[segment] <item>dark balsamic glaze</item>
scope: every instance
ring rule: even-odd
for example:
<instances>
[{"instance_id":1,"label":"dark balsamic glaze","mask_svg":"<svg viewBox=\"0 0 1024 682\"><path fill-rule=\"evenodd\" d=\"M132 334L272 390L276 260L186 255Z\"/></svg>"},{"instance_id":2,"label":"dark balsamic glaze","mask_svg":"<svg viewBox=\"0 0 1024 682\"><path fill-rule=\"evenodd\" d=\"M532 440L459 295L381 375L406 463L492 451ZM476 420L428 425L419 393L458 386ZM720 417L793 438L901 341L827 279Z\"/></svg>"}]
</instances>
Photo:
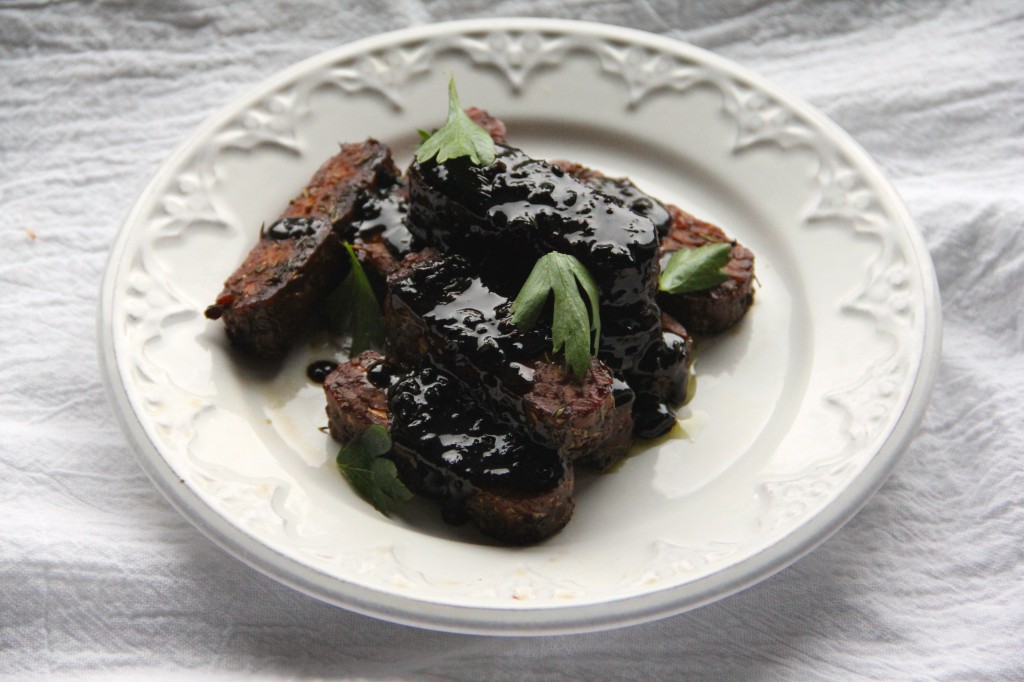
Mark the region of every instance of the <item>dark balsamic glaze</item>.
<instances>
[{"instance_id":1,"label":"dark balsamic glaze","mask_svg":"<svg viewBox=\"0 0 1024 682\"><path fill-rule=\"evenodd\" d=\"M634 434L642 438L655 438L669 431L677 421L674 409L665 403L652 396L639 396L634 406Z\"/></svg>"},{"instance_id":2,"label":"dark balsamic glaze","mask_svg":"<svg viewBox=\"0 0 1024 682\"><path fill-rule=\"evenodd\" d=\"M531 264L549 250L572 254L586 266L600 288L602 335L598 357L623 378L642 400L634 402L635 420L663 424L672 398L685 392L687 358L677 339L662 334L660 312L655 300L658 272L659 230L667 226L667 210L627 182L608 181L612 196L585 185L555 166L529 158L521 150L498 145L496 162L482 168L459 158L442 164L413 162L409 172L409 230L420 240L467 256L472 263L485 264L498 260ZM479 272L483 283L508 296L514 296L529 270L487 267Z\"/></svg>"},{"instance_id":3,"label":"dark balsamic glaze","mask_svg":"<svg viewBox=\"0 0 1024 682\"><path fill-rule=\"evenodd\" d=\"M542 355L550 345L548 328L542 325L526 332L511 322L511 303L508 298L493 291L473 270L468 261L460 256L450 256L420 265L406 278L392 283L393 297L408 305L443 335L454 350L471 357L486 371L501 372L514 363L532 360Z\"/></svg>"},{"instance_id":4,"label":"dark balsamic glaze","mask_svg":"<svg viewBox=\"0 0 1024 682\"><path fill-rule=\"evenodd\" d=\"M589 177L581 181L589 186L614 199L632 211L649 219L654 225L659 237L664 237L671 226L672 218L664 204L642 191L629 178L615 178L603 177Z\"/></svg>"},{"instance_id":5,"label":"dark balsamic glaze","mask_svg":"<svg viewBox=\"0 0 1024 682\"><path fill-rule=\"evenodd\" d=\"M332 360L318 360L309 364L306 369L306 374L307 378L315 383L322 384L326 380L327 376L337 368L338 363Z\"/></svg>"},{"instance_id":6,"label":"dark balsamic glaze","mask_svg":"<svg viewBox=\"0 0 1024 682\"><path fill-rule=\"evenodd\" d=\"M532 364L550 348L550 331L543 325L526 332L512 323L510 301L487 286L480 277L475 276L469 262L458 256L449 256L418 266L408 277L391 283L392 306L408 306L430 326L431 333L441 338L443 347L429 352L432 362L449 370L470 386L471 391L499 408L500 419L511 428L522 431L522 401L519 397L527 392L532 381Z\"/></svg>"},{"instance_id":7,"label":"dark balsamic glaze","mask_svg":"<svg viewBox=\"0 0 1024 682\"><path fill-rule=\"evenodd\" d=\"M530 493L538 493L555 488L566 474L566 463L556 452L517 437L507 425L498 422L465 392L462 383L442 371L426 366L386 380L392 436L396 443L415 453L420 469L427 495L459 502L478 488L494 489L500 488Z\"/></svg>"},{"instance_id":8,"label":"dark balsamic glaze","mask_svg":"<svg viewBox=\"0 0 1024 682\"><path fill-rule=\"evenodd\" d=\"M415 250L414 237L407 227L408 199L403 187L399 186L382 195L369 198L362 207L362 218L353 224L353 237L365 239L379 232L393 255L398 259Z\"/></svg>"},{"instance_id":9,"label":"dark balsamic glaze","mask_svg":"<svg viewBox=\"0 0 1024 682\"><path fill-rule=\"evenodd\" d=\"M282 218L274 223L268 228L262 231L262 237L278 241L290 239L298 239L316 234L324 225L323 221L313 218Z\"/></svg>"},{"instance_id":10,"label":"dark balsamic glaze","mask_svg":"<svg viewBox=\"0 0 1024 682\"><path fill-rule=\"evenodd\" d=\"M656 289L658 236L652 221L626 208L617 201L584 185L560 169L530 158L518 149L499 145L497 160L488 167L475 166L465 159L452 159L443 164L413 162L409 175L410 210L408 227L415 236L444 250L464 253L475 259L490 253L502 253L508 258L525 258L531 262L548 251L561 251L576 256L591 271L601 290L603 303L610 307L630 306L651 301Z\"/></svg>"},{"instance_id":11,"label":"dark balsamic glaze","mask_svg":"<svg viewBox=\"0 0 1024 682\"><path fill-rule=\"evenodd\" d=\"M614 401L615 407L621 407L629 404L635 400L635 393L628 383L618 376L613 377L612 394Z\"/></svg>"},{"instance_id":12,"label":"dark balsamic glaze","mask_svg":"<svg viewBox=\"0 0 1024 682\"><path fill-rule=\"evenodd\" d=\"M390 387L395 380L396 376L391 367L385 362L379 362L370 367L367 373L367 378L370 383L377 388L386 389Z\"/></svg>"}]
</instances>

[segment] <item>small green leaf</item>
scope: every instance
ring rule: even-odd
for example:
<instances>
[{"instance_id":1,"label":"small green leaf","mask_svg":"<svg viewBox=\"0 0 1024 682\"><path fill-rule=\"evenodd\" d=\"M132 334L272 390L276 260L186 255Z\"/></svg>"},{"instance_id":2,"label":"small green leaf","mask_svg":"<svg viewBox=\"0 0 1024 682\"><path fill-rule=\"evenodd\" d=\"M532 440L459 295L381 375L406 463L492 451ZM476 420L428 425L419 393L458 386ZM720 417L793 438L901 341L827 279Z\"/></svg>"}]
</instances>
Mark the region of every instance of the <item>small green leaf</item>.
<instances>
[{"instance_id":1,"label":"small green leaf","mask_svg":"<svg viewBox=\"0 0 1024 682\"><path fill-rule=\"evenodd\" d=\"M385 427L374 424L365 429L358 439L361 447L365 453L372 457L378 457L387 454L391 449L393 444L389 432Z\"/></svg>"},{"instance_id":2,"label":"small green leaf","mask_svg":"<svg viewBox=\"0 0 1024 682\"><path fill-rule=\"evenodd\" d=\"M384 427L379 425L371 425L358 437L343 447L337 457L337 465L341 473L360 496L387 517L393 504L406 501L412 498L412 494L399 478L395 464L384 456L391 450L392 442L390 435Z\"/></svg>"},{"instance_id":3,"label":"small green leaf","mask_svg":"<svg viewBox=\"0 0 1024 682\"><path fill-rule=\"evenodd\" d=\"M730 262L732 246L730 243L707 244L693 249L682 249L673 253L659 278L659 288L663 291L675 294L694 292L714 287L730 278L721 269Z\"/></svg>"},{"instance_id":4,"label":"small green leaf","mask_svg":"<svg viewBox=\"0 0 1024 682\"><path fill-rule=\"evenodd\" d=\"M512 319L513 323L525 329L532 329L541 313L548 298L551 289L549 267L550 260L545 257L538 260L532 270L512 305L513 315Z\"/></svg>"},{"instance_id":5,"label":"small green leaf","mask_svg":"<svg viewBox=\"0 0 1024 682\"><path fill-rule=\"evenodd\" d=\"M421 139L421 143L429 139L432 133L426 131L422 129L418 129L417 132Z\"/></svg>"},{"instance_id":6,"label":"small green leaf","mask_svg":"<svg viewBox=\"0 0 1024 682\"><path fill-rule=\"evenodd\" d=\"M443 163L450 159L468 156L474 164L488 166L494 161L496 154L495 145L489 133L477 124L465 113L460 102L453 77L449 84L449 99L448 116L443 126L431 135L424 139L416 153L417 162L424 163L431 159L436 158L437 163Z\"/></svg>"},{"instance_id":7,"label":"small green leaf","mask_svg":"<svg viewBox=\"0 0 1024 682\"><path fill-rule=\"evenodd\" d=\"M599 312L600 299L598 289L596 283L581 262L573 257L569 257L566 261L566 263L575 275L577 280L587 295L589 300L591 309L594 313L591 320L591 329L594 334L594 342L595 352L600 339L601 327Z\"/></svg>"},{"instance_id":8,"label":"small green leaf","mask_svg":"<svg viewBox=\"0 0 1024 682\"><path fill-rule=\"evenodd\" d=\"M524 329L533 329L545 306L549 293L553 294L552 343L554 352L562 351L567 365L576 377L582 377L590 367L592 355L600 343L600 321L598 288L585 266L572 256L552 251L538 260L512 305L512 322ZM589 304L589 317L587 304L580 293L580 287L585 291Z\"/></svg>"},{"instance_id":9,"label":"small green leaf","mask_svg":"<svg viewBox=\"0 0 1024 682\"><path fill-rule=\"evenodd\" d=\"M372 478L375 485L386 497L398 501L407 501L412 499L413 495L399 478L397 467L392 460L382 457L375 458L371 466Z\"/></svg>"},{"instance_id":10,"label":"small green leaf","mask_svg":"<svg viewBox=\"0 0 1024 682\"><path fill-rule=\"evenodd\" d=\"M351 244L346 243L350 264L350 272L333 293L328 297L327 304L328 315L332 329L339 334L352 333L352 356L368 349L383 349L385 338L382 312L366 274L359 261Z\"/></svg>"}]
</instances>

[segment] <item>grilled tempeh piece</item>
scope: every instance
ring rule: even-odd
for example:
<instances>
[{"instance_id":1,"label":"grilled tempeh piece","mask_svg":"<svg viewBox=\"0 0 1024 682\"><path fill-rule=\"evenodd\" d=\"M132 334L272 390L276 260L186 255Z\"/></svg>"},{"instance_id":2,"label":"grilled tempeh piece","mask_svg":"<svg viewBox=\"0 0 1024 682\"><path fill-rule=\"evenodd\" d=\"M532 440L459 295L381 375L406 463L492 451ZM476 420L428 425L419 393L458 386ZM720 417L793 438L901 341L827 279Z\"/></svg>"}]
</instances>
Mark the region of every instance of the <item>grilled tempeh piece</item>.
<instances>
[{"instance_id":1,"label":"grilled tempeh piece","mask_svg":"<svg viewBox=\"0 0 1024 682\"><path fill-rule=\"evenodd\" d=\"M553 166L560 168L577 180L614 199L630 210L651 220L659 236L663 237L668 231L671 224L671 217L667 207L663 203L642 191L629 178L615 178L607 176L597 170L567 160L556 160L551 162Z\"/></svg>"},{"instance_id":2,"label":"grilled tempeh piece","mask_svg":"<svg viewBox=\"0 0 1024 682\"><path fill-rule=\"evenodd\" d=\"M486 287L463 257L442 255L433 248L408 256L390 278L385 310L389 361L412 368L426 359L460 379L480 403L526 437L558 451L571 460L584 458L600 467L624 455L631 444L633 391L623 382L616 379L605 363L595 360L586 376L578 382L561 363L551 358L549 330L541 326L526 333L511 323L510 300Z\"/></svg>"},{"instance_id":3,"label":"grilled tempeh piece","mask_svg":"<svg viewBox=\"0 0 1024 682\"><path fill-rule=\"evenodd\" d=\"M724 269L731 279L709 290L684 294L658 293L658 301L662 308L676 316L692 333L716 334L738 323L753 302L754 257L750 251L727 236L719 227L701 220L674 205L665 205L645 193L627 178L611 178L596 170L568 161L552 162L580 181L610 196L635 212L652 219L661 237L662 267L667 261L666 255L684 248L696 248L707 244L731 242L733 246L731 260Z\"/></svg>"},{"instance_id":4,"label":"grilled tempeh piece","mask_svg":"<svg viewBox=\"0 0 1024 682\"><path fill-rule=\"evenodd\" d=\"M382 388L369 382L368 373L372 368L382 363L385 358L375 351L365 351L359 355L340 365L328 375L323 384L327 399L326 408L330 433L333 439L341 443L346 443L360 435L365 429L372 425L388 426L389 420L386 394Z\"/></svg>"},{"instance_id":5,"label":"grilled tempeh piece","mask_svg":"<svg viewBox=\"0 0 1024 682\"><path fill-rule=\"evenodd\" d=\"M658 299L662 309L678 319L692 333L709 335L719 333L733 326L742 318L753 303L754 256L751 251L726 235L719 227L701 220L675 206L668 206L672 221L670 229L660 243L666 262L671 253L683 248L694 248L713 243L732 243L731 260L722 270L730 277L724 282L707 290L681 294L660 293Z\"/></svg>"},{"instance_id":6,"label":"grilled tempeh piece","mask_svg":"<svg viewBox=\"0 0 1024 682\"><path fill-rule=\"evenodd\" d=\"M546 252L557 251L577 257L592 275L600 291L602 332L598 357L614 372L619 373L637 394L637 434L650 437L667 431L673 423L663 387L675 380L678 392L686 385L688 358L683 347L674 339L662 335L660 313L655 301L659 268L659 235L652 220L625 207L621 202L577 180L562 168L531 158L518 149L497 144L497 159L488 167L475 166L462 159L448 160L442 167L434 162L413 163L408 172L410 198L409 229L420 239L444 251L462 254L476 264L500 261L530 265ZM489 267L482 273L489 284L509 295L520 286L527 272Z\"/></svg>"},{"instance_id":7,"label":"grilled tempeh piece","mask_svg":"<svg viewBox=\"0 0 1024 682\"><path fill-rule=\"evenodd\" d=\"M287 350L296 334L313 320L329 294L342 281L348 270L348 260L343 247L343 240L349 238L353 222L358 219L368 198L379 194L395 183L399 173L386 146L372 140L363 143L343 145L339 153L324 163L301 194L292 200L279 220L261 233L260 239L237 270L226 280L223 291L205 312L209 319L223 319L228 337L233 345L251 354L268 357L278 357Z\"/></svg>"},{"instance_id":8,"label":"grilled tempeh piece","mask_svg":"<svg viewBox=\"0 0 1024 682\"><path fill-rule=\"evenodd\" d=\"M574 477L572 469L558 453L517 437L508 427L483 411L454 378L428 365L403 372L387 365L381 355L369 350L338 367L325 381L330 429L333 438L346 443L372 424L387 425L395 443L391 455L402 479L410 489L440 502L444 519L455 524L470 520L486 535L506 544L531 544L560 531L572 516Z\"/></svg>"}]
</instances>

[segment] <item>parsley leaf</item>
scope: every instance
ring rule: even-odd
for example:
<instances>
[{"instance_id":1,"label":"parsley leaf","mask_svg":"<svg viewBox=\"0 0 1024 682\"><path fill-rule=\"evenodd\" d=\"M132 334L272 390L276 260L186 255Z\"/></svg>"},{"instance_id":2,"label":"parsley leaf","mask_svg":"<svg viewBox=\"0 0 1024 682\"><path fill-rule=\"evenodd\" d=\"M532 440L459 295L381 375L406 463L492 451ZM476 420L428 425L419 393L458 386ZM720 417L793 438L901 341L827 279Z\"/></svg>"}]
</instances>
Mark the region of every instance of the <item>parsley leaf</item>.
<instances>
[{"instance_id":1,"label":"parsley leaf","mask_svg":"<svg viewBox=\"0 0 1024 682\"><path fill-rule=\"evenodd\" d=\"M549 293L554 294L554 307L552 325L552 336L554 353L564 349L566 363L576 377L582 377L590 367L592 351L596 352L600 338L599 299L597 285L583 264L573 256L552 251L538 260L512 305L512 322L525 329L533 328L545 306ZM589 300L590 315L588 319L587 306L579 292L581 287ZM593 330L593 347L590 339Z\"/></svg>"},{"instance_id":2,"label":"parsley leaf","mask_svg":"<svg viewBox=\"0 0 1024 682\"><path fill-rule=\"evenodd\" d=\"M385 338L382 313L372 288L351 244L344 243L349 255L351 269L348 275L328 298L327 307L331 328L337 333L351 333L352 337L351 355L355 355L370 348L383 349Z\"/></svg>"},{"instance_id":3,"label":"parsley leaf","mask_svg":"<svg viewBox=\"0 0 1024 682\"><path fill-rule=\"evenodd\" d=\"M447 119L443 126L424 140L416 151L416 159L420 164L436 157L437 163L442 163L450 159L468 156L475 165L489 165L495 160L495 146L491 136L465 113L460 103L453 76L449 84L449 107Z\"/></svg>"},{"instance_id":4,"label":"parsley leaf","mask_svg":"<svg viewBox=\"0 0 1024 682\"><path fill-rule=\"evenodd\" d=\"M731 257L732 243L714 243L691 249L682 249L673 253L659 277L659 290L675 294L695 292L713 287L727 280L729 276L722 272L722 268L729 263Z\"/></svg>"},{"instance_id":5,"label":"parsley leaf","mask_svg":"<svg viewBox=\"0 0 1024 682\"><path fill-rule=\"evenodd\" d=\"M389 433L384 427L376 424L370 426L358 437L343 447L337 457L337 465L341 473L361 497L372 504L378 511L387 516L394 505L411 499L413 495L400 479L394 462L384 457L392 448L392 441Z\"/></svg>"}]
</instances>

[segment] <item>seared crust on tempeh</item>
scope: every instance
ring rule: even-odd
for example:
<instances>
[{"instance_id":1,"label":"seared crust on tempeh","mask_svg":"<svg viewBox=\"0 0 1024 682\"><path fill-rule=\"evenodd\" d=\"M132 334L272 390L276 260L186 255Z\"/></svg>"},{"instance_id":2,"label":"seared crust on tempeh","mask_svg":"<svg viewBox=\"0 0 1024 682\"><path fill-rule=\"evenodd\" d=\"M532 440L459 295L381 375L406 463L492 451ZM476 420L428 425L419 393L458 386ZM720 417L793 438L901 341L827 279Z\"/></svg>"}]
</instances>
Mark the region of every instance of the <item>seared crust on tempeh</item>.
<instances>
[{"instance_id":1,"label":"seared crust on tempeh","mask_svg":"<svg viewBox=\"0 0 1024 682\"><path fill-rule=\"evenodd\" d=\"M348 271L348 261L340 241L330 225L323 221L311 220L304 235L283 239L262 238L235 272L225 282L224 289L213 304L204 311L207 318L214 320L223 318L228 338L234 346L248 353L266 357L278 357L288 349L295 335L315 317L328 294L337 286Z\"/></svg>"},{"instance_id":2,"label":"seared crust on tempeh","mask_svg":"<svg viewBox=\"0 0 1024 682\"><path fill-rule=\"evenodd\" d=\"M363 143L344 145L339 153L324 163L301 194L292 200L278 222L261 232L260 239L243 262L225 282L224 289L205 313L209 319L223 319L229 340L238 348L255 355L270 357L280 356L287 350L297 333L313 320L329 294L347 274L349 264L342 245L368 197L380 192L395 182L398 172L386 147L372 139Z\"/></svg>"},{"instance_id":3,"label":"seared crust on tempeh","mask_svg":"<svg viewBox=\"0 0 1024 682\"><path fill-rule=\"evenodd\" d=\"M695 248L712 243L732 243L731 260L722 270L730 277L725 282L706 290L682 294L660 293L658 299L662 309L678 319L691 333L708 335L719 333L733 326L742 318L753 303L754 255L748 249L726 235L719 227L699 219L677 207L669 205L669 211L672 217L672 224L667 235L662 239L661 246L666 261L671 253L684 248Z\"/></svg>"},{"instance_id":4,"label":"seared crust on tempeh","mask_svg":"<svg viewBox=\"0 0 1024 682\"><path fill-rule=\"evenodd\" d=\"M359 219L362 205L368 197L380 193L391 186L398 180L400 173L392 159L390 149L372 138L360 143L342 145L338 154L330 158L319 168L310 181L298 196L292 199L281 217L311 217L330 222L343 238L349 237L348 231L353 221Z\"/></svg>"},{"instance_id":5,"label":"seared crust on tempeh","mask_svg":"<svg viewBox=\"0 0 1024 682\"><path fill-rule=\"evenodd\" d=\"M337 442L346 443L355 438L371 425L388 426L388 413L387 400L384 390L370 383L367 374L370 369L383 361L383 356L374 351L366 351L340 365L328 375L323 384L327 400L327 411L330 434Z\"/></svg>"},{"instance_id":6,"label":"seared crust on tempeh","mask_svg":"<svg viewBox=\"0 0 1024 682\"><path fill-rule=\"evenodd\" d=\"M569 466L556 486L550 490L538 493L528 493L505 489L478 489L458 503L458 508L444 505L441 510L446 520L456 524L466 520L472 523L485 535L504 544L515 545L535 544L557 533L569 522L575 507L573 467ZM435 474L418 459L414 450L396 443L391 453L400 477L409 489L427 497L436 497L424 484L425 478Z\"/></svg>"}]
</instances>

